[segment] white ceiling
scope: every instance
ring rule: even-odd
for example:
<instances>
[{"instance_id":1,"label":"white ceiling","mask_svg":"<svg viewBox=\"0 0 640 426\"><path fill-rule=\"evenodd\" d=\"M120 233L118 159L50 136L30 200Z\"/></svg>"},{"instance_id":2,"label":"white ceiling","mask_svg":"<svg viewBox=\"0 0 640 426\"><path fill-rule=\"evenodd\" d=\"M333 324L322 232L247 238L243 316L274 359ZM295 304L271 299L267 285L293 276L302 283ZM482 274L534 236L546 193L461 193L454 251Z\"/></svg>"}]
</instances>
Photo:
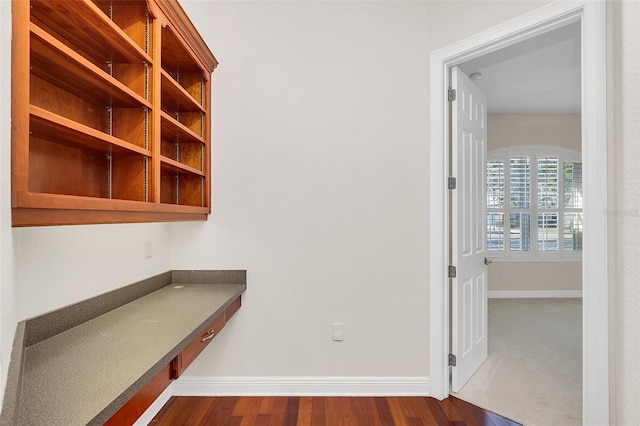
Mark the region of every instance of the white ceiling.
<instances>
[{"instance_id":1,"label":"white ceiling","mask_svg":"<svg viewBox=\"0 0 640 426\"><path fill-rule=\"evenodd\" d=\"M580 77L580 23L577 22L464 63L458 66L467 76L476 72L482 73L482 77L474 82L487 97L488 111L492 113L577 113L581 112Z\"/></svg>"}]
</instances>

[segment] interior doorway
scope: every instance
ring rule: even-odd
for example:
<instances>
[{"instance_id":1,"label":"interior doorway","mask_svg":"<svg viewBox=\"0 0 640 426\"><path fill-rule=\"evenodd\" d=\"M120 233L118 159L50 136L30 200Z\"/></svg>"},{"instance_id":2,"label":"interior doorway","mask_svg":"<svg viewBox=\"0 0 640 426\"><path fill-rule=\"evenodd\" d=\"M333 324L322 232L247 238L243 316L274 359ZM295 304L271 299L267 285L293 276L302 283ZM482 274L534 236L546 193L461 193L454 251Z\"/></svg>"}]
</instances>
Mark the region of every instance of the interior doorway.
<instances>
[{"instance_id":1,"label":"interior doorway","mask_svg":"<svg viewBox=\"0 0 640 426\"><path fill-rule=\"evenodd\" d=\"M448 139L448 110L446 100L446 91L449 85L449 68L574 22L580 22L582 46L582 137L583 159L586 171L585 180L584 209L585 215L583 263L583 323L585 332L583 344L583 418L585 423L599 424L608 422L607 291L606 217L601 206L606 205L606 174L604 74L604 5L599 3L581 2L569 4L553 4L494 29L480 34L432 54L431 87L431 213L430 360L430 371L432 395L442 399L449 394L448 368L449 328L448 264L445 254L449 252L448 240L449 216L446 186L447 172L443 165L449 164L447 145Z\"/></svg>"},{"instance_id":2,"label":"interior doorway","mask_svg":"<svg viewBox=\"0 0 640 426\"><path fill-rule=\"evenodd\" d=\"M451 80L457 96L452 97L451 175L457 178L457 188L451 192L452 219L451 264L457 267L457 277L451 279L451 353L456 359L456 366L451 368L451 391L456 397L524 424L553 424L580 425L582 416L582 332L581 323L582 175L580 118L581 100L580 22L575 22L453 67ZM469 121L469 111L478 125L475 129Z\"/></svg>"}]
</instances>

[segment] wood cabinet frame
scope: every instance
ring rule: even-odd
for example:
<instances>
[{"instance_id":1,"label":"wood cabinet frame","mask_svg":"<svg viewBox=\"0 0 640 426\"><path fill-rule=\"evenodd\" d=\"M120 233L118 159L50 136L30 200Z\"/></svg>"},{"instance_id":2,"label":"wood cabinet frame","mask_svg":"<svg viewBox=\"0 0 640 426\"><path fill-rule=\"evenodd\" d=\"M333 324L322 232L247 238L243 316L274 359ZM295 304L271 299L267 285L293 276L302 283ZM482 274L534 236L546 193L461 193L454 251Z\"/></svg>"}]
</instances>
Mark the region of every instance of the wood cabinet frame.
<instances>
[{"instance_id":1,"label":"wood cabinet frame","mask_svg":"<svg viewBox=\"0 0 640 426\"><path fill-rule=\"evenodd\" d=\"M12 224L18 226L205 220L211 209L210 180L211 130L210 126L211 92L210 77L218 62L176 0L134 0L127 2L111 2L104 0L12 0ZM186 84L179 81L180 70L165 69L165 65L173 63L187 70ZM200 93L189 86L194 75L199 77ZM172 142L183 144L182 154L167 148ZM163 140L166 147L174 158L162 154ZM168 107L175 104L175 113Z\"/></svg>"}]
</instances>

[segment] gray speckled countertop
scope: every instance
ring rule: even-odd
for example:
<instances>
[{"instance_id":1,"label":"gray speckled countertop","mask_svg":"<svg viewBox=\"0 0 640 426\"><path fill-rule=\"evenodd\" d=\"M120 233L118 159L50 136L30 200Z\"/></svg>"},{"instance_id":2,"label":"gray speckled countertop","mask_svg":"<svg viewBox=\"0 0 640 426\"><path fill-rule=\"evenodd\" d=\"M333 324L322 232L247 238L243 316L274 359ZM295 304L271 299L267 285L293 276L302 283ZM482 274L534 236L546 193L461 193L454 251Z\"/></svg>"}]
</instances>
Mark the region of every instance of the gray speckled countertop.
<instances>
[{"instance_id":1,"label":"gray speckled countertop","mask_svg":"<svg viewBox=\"0 0 640 426\"><path fill-rule=\"evenodd\" d=\"M179 283L174 282L169 285L67 330L25 348L23 379L19 399L19 425L78 425L103 423L175 356L240 294L246 289L246 284L182 284L182 288L176 288Z\"/></svg>"}]
</instances>

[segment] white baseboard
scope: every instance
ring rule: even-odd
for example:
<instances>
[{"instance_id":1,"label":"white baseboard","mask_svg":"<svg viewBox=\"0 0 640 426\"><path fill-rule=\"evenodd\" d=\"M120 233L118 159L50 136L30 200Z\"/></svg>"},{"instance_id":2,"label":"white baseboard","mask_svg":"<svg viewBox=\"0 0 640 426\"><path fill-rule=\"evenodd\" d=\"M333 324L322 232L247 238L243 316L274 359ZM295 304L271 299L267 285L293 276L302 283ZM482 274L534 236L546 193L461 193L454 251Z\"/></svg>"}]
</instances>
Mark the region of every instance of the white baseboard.
<instances>
[{"instance_id":1,"label":"white baseboard","mask_svg":"<svg viewBox=\"0 0 640 426\"><path fill-rule=\"evenodd\" d=\"M184 376L172 382L132 426L147 426L159 412L172 396L430 396L430 382L429 377L192 377Z\"/></svg>"},{"instance_id":2,"label":"white baseboard","mask_svg":"<svg viewBox=\"0 0 640 426\"><path fill-rule=\"evenodd\" d=\"M178 395L209 396L223 396L227 395L240 396L389 396L430 396L430 383L428 377L187 377L183 376L172 384L173 394Z\"/></svg>"},{"instance_id":3,"label":"white baseboard","mask_svg":"<svg viewBox=\"0 0 640 426\"><path fill-rule=\"evenodd\" d=\"M488 298L582 298L582 290L537 290L535 291L487 291Z\"/></svg>"}]
</instances>

